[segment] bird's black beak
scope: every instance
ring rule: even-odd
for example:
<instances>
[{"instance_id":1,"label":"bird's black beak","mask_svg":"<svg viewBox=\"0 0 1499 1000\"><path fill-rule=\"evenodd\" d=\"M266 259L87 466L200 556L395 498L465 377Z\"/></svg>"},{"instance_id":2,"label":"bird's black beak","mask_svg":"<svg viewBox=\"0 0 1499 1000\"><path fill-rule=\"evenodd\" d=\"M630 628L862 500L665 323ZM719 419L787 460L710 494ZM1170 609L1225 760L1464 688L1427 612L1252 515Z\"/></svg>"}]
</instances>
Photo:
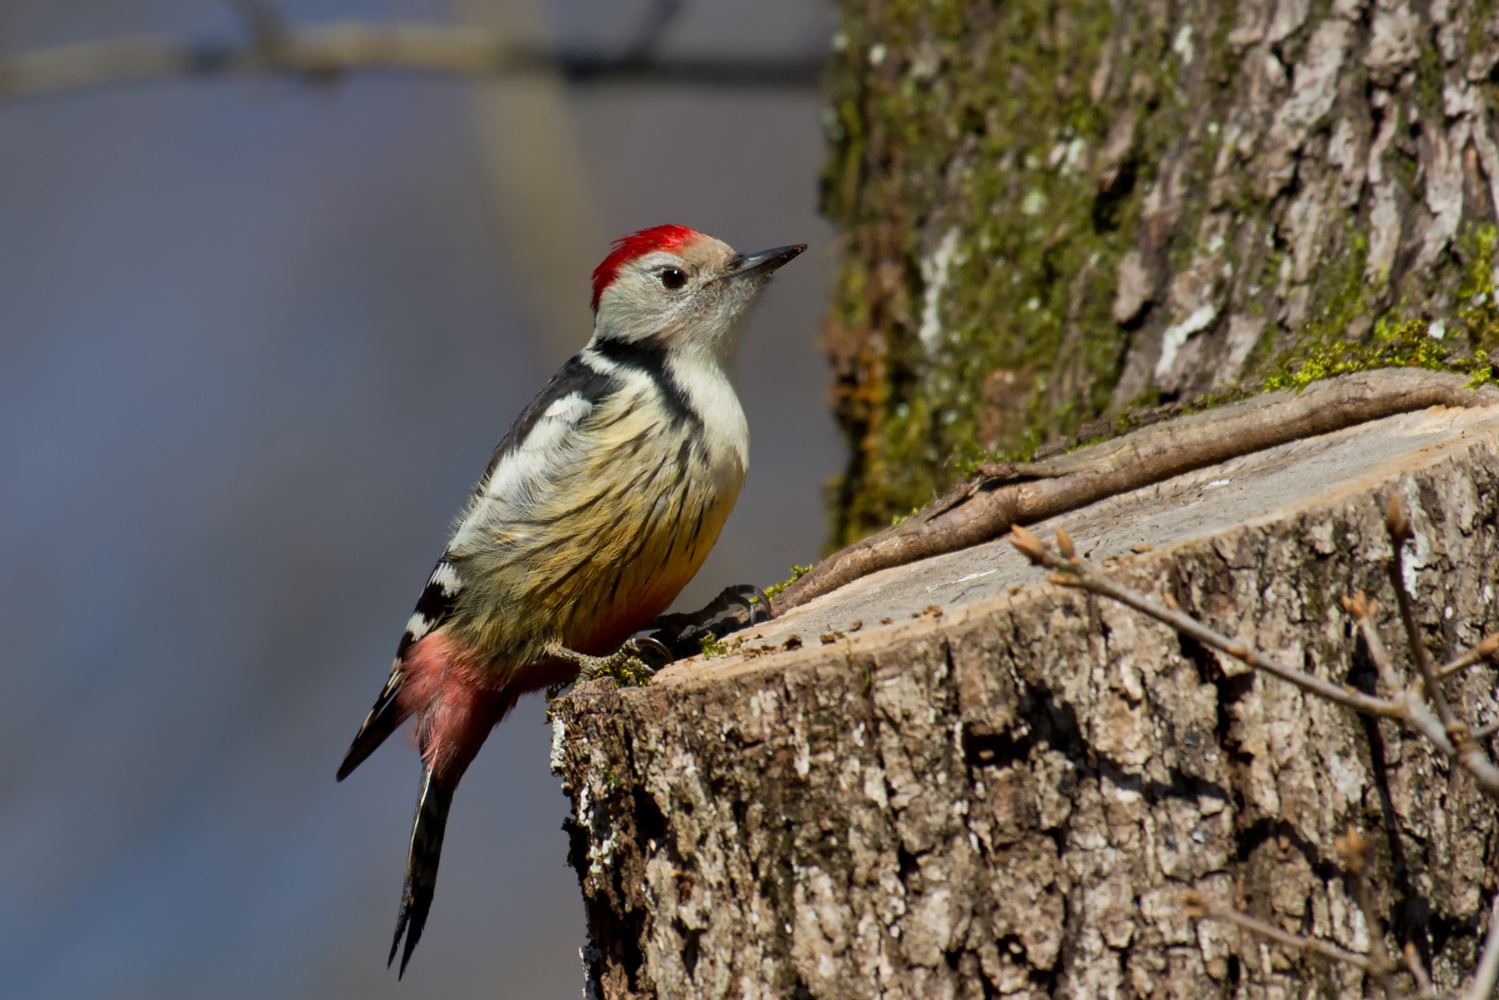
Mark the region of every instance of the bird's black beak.
<instances>
[{"instance_id":1,"label":"bird's black beak","mask_svg":"<svg viewBox=\"0 0 1499 1000\"><path fill-rule=\"evenodd\" d=\"M807 244L796 244L750 254L739 254L731 260L726 274L728 278L746 278L768 275L794 258L807 249Z\"/></svg>"}]
</instances>

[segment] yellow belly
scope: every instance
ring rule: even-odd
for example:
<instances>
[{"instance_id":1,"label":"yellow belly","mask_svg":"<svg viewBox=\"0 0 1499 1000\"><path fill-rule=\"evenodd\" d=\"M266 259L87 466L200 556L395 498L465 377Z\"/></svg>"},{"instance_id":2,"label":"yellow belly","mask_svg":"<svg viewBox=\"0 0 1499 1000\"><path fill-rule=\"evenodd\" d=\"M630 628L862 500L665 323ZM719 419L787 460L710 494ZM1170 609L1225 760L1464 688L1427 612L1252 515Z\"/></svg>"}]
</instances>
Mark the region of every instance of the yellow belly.
<instances>
[{"instance_id":1,"label":"yellow belly","mask_svg":"<svg viewBox=\"0 0 1499 1000\"><path fill-rule=\"evenodd\" d=\"M464 606L452 626L490 654L500 672L533 662L554 643L589 654L607 653L666 609L702 565L733 506L744 475L737 457L705 455L689 428L644 427L625 418L618 423L619 440L598 451L595 461L575 469L520 517L489 526L489 544L468 558L481 566L459 571L476 585L464 591Z\"/></svg>"}]
</instances>

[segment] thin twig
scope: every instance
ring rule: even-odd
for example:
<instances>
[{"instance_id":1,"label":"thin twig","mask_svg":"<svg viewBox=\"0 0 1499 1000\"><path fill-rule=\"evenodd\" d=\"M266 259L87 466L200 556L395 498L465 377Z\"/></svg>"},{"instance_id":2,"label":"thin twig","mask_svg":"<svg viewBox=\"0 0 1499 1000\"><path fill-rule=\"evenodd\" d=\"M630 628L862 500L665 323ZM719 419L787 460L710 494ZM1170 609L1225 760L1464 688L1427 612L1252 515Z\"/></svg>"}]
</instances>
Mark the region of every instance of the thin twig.
<instances>
[{"instance_id":1,"label":"thin twig","mask_svg":"<svg viewBox=\"0 0 1499 1000\"><path fill-rule=\"evenodd\" d=\"M1376 970L1367 956L1345 950L1322 940L1291 933L1240 911L1206 899L1196 892L1183 893L1182 901L1190 916L1215 918L1233 924L1254 934L1301 951L1315 953L1371 974Z\"/></svg>"},{"instance_id":2,"label":"thin twig","mask_svg":"<svg viewBox=\"0 0 1499 1000\"><path fill-rule=\"evenodd\" d=\"M1082 558L1061 559L1045 542L1024 528L1015 527L1010 536L1011 543L1034 563L1059 571L1048 578L1058 584L1078 587L1116 600L1249 665L1294 684L1308 692L1367 715L1398 719L1427 738L1442 754L1469 771L1482 793L1499 800L1499 770L1481 751L1463 726L1453 731L1461 734L1461 741L1455 746L1448 729L1436 718L1418 693L1407 689L1387 698L1374 697L1330 682L1241 645L1183 613L1160 605L1145 595L1096 570Z\"/></svg>"},{"instance_id":3,"label":"thin twig","mask_svg":"<svg viewBox=\"0 0 1499 1000\"><path fill-rule=\"evenodd\" d=\"M1414 537L1411 520L1398 494L1391 496L1386 515L1386 524L1393 551L1387 569L1397 600L1413 658L1421 675L1428 697L1443 731L1455 749L1452 754L1461 765L1478 779L1480 786L1486 789L1499 789L1499 769L1488 757L1472 734L1466 722L1457 719L1430 661L1419 625L1415 618L1411 596L1405 586L1403 555L1404 543ZM1489 645L1487 638L1478 649L1483 649ZM1499 795L1497 791L1488 791L1492 795Z\"/></svg>"},{"instance_id":4,"label":"thin twig","mask_svg":"<svg viewBox=\"0 0 1499 1000\"><path fill-rule=\"evenodd\" d=\"M1436 992L1428 974L1420 960L1418 952L1414 944L1407 941L1401 952L1407 969L1416 983L1418 989L1417 998L1426 998L1435 996Z\"/></svg>"},{"instance_id":5,"label":"thin twig","mask_svg":"<svg viewBox=\"0 0 1499 1000\"><path fill-rule=\"evenodd\" d=\"M1362 615L1358 605L1361 594L1345 605L1355 617L1391 702L1400 706L1400 718L1429 739L1447 756L1455 756L1456 750L1449 738L1449 732L1431 712L1419 690L1412 690L1395 671L1389 654L1373 621L1373 613L1378 607L1376 602L1367 601Z\"/></svg>"},{"instance_id":6,"label":"thin twig","mask_svg":"<svg viewBox=\"0 0 1499 1000\"><path fill-rule=\"evenodd\" d=\"M1414 538L1412 523L1398 494L1392 494L1386 513L1386 525L1392 548L1392 556L1386 566L1396 597L1401 619L1406 631L1411 654L1438 718L1449 733L1453 733L1457 720L1435 675L1419 624L1415 618L1411 597L1405 585L1403 567L1404 544Z\"/></svg>"},{"instance_id":7,"label":"thin twig","mask_svg":"<svg viewBox=\"0 0 1499 1000\"><path fill-rule=\"evenodd\" d=\"M1359 591L1352 599L1344 599L1344 607L1354 618L1365 640L1366 646L1388 694L1393 697L1404 692L1406 688L1405 681L1395 672L1391 658L1374 623L1374 616L1378 609L1378 604Z\"/></svg>"},{"instance_id":8,"label":"thin twig","mask_svg":"<svg viewBox=\"0 0 1499 1000\"><path fill-rule=\"evenodd\" d=\"M1485 637L1476 647L1461 654L1436 670L1435 675L1437 679L1442 679L1485 660L1493 660L1499 652L1499 632Z\"/></svg>"},{"instance_id":9,"label":"thin twig","mask_svg":"<svg viewBox=\"0 0 1499 1000\"><path fill-rule=\"evenodd\" d=\"M1060 559L1031 532L1019 527L1012 529L1011 542L1032 560L1060 572L1050 578L1055 583L1079 587L1112 598L1236 659L1281 678L1311 693L1370 715L1402 719L1408 715L1401 704L1393 700L1376 697L1331 682L1280 662L1209 628L1187 614L1166 607L1105 575L1080 558Z\"/></svg>"}]
</instances>

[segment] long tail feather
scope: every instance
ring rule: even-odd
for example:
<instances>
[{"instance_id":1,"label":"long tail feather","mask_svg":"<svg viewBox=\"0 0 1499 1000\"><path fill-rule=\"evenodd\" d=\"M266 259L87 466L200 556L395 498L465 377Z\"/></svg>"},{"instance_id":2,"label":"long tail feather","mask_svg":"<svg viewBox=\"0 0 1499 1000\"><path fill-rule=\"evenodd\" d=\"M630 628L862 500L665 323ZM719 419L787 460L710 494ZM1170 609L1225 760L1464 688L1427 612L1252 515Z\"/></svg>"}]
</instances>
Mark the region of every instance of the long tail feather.
<instances>
[{"instance_id":1,"label":"long tail feather","mask_svg":"<svg viewBox=\"0 0 1499 1000\"><path fill-rule=\"evenodd\" d=\"M400 971L402 976L421 935L433 901L443 839L453 792L491 730L514 704L519 691L485 689L466 680L461 672L450 670L455 658L445 637L435 636L428 647L418 650L406 663L413 673L401 702L419 701L417 735L423 762L422 780L409 849L406 879L388 964L393 963L397 952L402 951ZM425 679L422 670L432 670L432 664L438 665L431 682Z\"/></svg>"},{"instance_id":2,"label":"long tail feather","mask_svg":"<svg viewBox=\"0 0 1499 1000\"><path fill-rule=\"evenodd\" d=\"M405 679L403 671L397 670L392 673L380 695L354 738L337 772L337 780L342 781L370 755L410 714L409 710L402 708L399 696Z\"/></svg>"},{"instance_id":3,"label":"long tail feather","mask_svg":"<svg viewBox=\"0 0 1499 1000\"><path fill-rule=\"evenodd\" d=\"M402 977L422 933L434 897L437 873L448 814L452 799L452 787L435 778L431 767L424 767L421 789L411 839L405 885L387 967L393 963L404 933L405 943L398 978Z\"/></svg>"}]
</instances>

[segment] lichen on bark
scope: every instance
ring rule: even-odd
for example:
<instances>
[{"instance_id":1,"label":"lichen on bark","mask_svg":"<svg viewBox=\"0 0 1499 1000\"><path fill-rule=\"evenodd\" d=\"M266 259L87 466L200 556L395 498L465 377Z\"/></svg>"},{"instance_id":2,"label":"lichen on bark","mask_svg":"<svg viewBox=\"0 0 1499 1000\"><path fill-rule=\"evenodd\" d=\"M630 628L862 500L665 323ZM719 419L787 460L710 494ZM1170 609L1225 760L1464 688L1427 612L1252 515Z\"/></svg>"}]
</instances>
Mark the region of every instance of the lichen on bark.
<instances>
[{"instance_id":1,"label":"lichen on bark","mask_svg":"<svg viewBox=\"0 0 1499 1000\"><path fill-rule=\"evenodd\" d=\"M1443 346L1469 352L1499 347L1492 321L1479 334L1458 315L1475 308L1474 273L1491 272L1499 153L1492 116L1499 27L1489 3L1349 0L1196 0L1188 3L1057 0L915 2L844 0L830 75L824 210L842 229L844 261L825 328L838 415L851 445L850 462L834 493L832 544L844 544L923 504L952 481L961 463L983 453L1022 453L1138 404L1181 399L1292 369L1327 343L1374 344L1380 331L1444 337Z\"/></svg>"}]
</instances>

